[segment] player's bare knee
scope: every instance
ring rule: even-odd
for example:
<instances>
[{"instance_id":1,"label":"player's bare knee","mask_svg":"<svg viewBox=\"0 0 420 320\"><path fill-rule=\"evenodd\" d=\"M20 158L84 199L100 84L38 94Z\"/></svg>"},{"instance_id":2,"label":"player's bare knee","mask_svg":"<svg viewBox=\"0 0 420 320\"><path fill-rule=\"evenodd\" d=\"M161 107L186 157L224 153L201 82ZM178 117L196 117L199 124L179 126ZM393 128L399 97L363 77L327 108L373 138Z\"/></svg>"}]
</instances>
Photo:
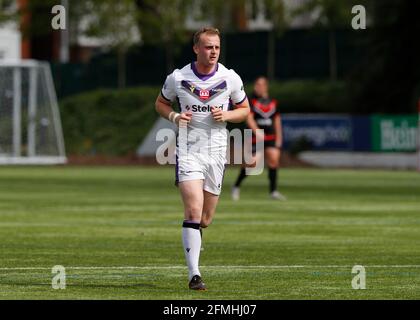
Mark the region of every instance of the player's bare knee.
<instances>
[{"instance_id":1,"label":"player's bare knee","mask_svg":"<svg viewBox=\"0 0 420 320\"><path fill-rule=\"evenodd\" d=\"M190 220L195 221L201 220L201 208L192 206L185 208L185 215L186 219Z\"/></svg>"}]
</instances>

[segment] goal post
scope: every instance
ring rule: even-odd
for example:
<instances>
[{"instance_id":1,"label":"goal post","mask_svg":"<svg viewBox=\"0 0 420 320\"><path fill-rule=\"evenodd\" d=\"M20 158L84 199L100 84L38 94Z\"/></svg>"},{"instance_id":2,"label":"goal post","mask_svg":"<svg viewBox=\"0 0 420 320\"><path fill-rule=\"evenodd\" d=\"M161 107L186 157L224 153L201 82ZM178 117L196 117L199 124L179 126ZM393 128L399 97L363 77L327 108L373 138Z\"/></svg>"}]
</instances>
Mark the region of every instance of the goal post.
<instances>
[{"instance_id":1,"label":"goal post","mask_svg":"<svg viewBox=\"0 0 420 320\"><path fill-rule=\"evenodd\" d=\"M61 164L67 162L60 116L55 89L49 64L33 60L13 61L0 61L0 164Z\"/></svg>"}]
</instances>

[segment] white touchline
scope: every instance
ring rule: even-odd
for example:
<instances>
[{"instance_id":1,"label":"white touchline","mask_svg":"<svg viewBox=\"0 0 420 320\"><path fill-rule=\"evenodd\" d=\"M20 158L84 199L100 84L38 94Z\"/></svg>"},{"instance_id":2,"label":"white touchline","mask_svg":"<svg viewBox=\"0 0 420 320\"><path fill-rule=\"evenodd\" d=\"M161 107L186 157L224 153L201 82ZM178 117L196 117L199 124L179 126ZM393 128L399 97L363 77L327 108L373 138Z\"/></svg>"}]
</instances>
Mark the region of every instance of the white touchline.
<instances>
[{"instance_id":1,"label":"white touchline","mask_svg":"<svg viewBox=\"0 0 420 320\"><path fill-rule=\"evenodd\" d=\"M209 269L213 268L216 269L279 269L308 268L312 269L321 268L352 268L354 265L211 265L207 266L200 266L200 268ZM64 267L68 270L138 270L145 270L160 269L164 270L169 269L185 269L188 267L179 265L177 266L156 266L150 265L152 266L72 266ZM34 270L51 270L51 267L0 267L0 271L10 271L17 270L15 271ZM365 268L420 268L420 265L364 265Z\"/></svg>"}]
</instances>

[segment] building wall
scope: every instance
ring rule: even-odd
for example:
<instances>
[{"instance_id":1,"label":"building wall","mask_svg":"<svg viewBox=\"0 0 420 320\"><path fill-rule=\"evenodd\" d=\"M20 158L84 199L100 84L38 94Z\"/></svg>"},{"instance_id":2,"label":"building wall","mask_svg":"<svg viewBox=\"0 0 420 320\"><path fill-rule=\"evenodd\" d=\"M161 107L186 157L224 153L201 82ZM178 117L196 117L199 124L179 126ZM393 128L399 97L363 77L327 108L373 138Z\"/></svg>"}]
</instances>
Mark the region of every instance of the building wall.
<instances>
[{"instance_id":1,"label":"building wall","mask_svg":"<svg viewBox=\"0 0 420 320\"><path fill-rule=\"evenodd\" d=\"M4 25L0 27L0 59L17 60L21 60L21 34L13 24L7 24L9 25Z\"/></svg>"}]
</instances>

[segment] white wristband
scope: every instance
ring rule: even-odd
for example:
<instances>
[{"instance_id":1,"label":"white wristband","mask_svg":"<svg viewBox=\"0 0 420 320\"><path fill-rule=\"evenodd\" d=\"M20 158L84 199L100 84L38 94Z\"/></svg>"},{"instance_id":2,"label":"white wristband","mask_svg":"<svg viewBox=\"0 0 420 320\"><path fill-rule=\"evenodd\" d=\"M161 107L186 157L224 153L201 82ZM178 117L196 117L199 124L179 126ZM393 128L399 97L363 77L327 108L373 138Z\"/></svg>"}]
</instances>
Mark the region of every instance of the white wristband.
<instances>
[{"instance_id":1,"label":"white wristband","mask_svg":"<svg viewBox=\"0 0 420 320\"><path fill-rule=\"evenodd\" d=\"M170 113L168 117L168 120L174 123L176 123L176 119L180 116L180 114L173 111L171 112Z\"/></svg>"},{"instance_id":2,"label":"white wristband","mask_svg":"<svg viewBox=\"0 0 420 320\"><path fill-rule=\"evenodd\" d=\"M176 113L174 117L173 118L173 123L177 124L176 123L177 118L181 116L179 113Z\"/></svg>"}]
</instances>

